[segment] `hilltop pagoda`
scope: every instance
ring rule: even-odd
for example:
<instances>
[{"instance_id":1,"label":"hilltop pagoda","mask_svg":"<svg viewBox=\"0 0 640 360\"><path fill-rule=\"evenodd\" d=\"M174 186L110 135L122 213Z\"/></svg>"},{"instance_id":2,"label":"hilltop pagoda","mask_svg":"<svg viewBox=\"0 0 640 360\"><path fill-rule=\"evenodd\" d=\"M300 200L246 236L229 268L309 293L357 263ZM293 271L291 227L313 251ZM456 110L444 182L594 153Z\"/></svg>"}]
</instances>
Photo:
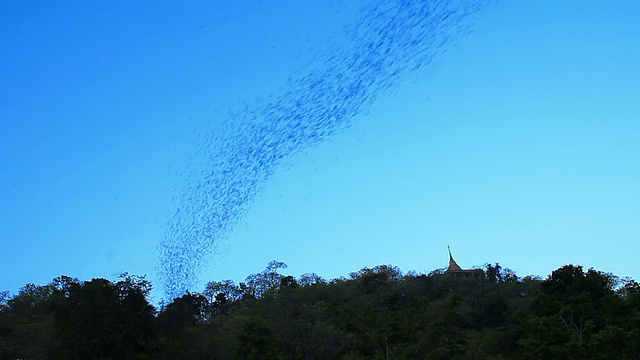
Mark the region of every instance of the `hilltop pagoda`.
<instances>
[{"instance_id":1,"label":"hilltop pagoda","mask_svg":"<svg viewBox=\"0 0 640 360\"><path fill-rule=\"evenodd\" d=\"M484 273L482 269L462 269L456 262L453 258L451 252L449 245L448 250L450 258L449 261L449 265L444 274L450 274L456 276L465 278L468 277L481 278Z\"/></svg>"}]
</instances>

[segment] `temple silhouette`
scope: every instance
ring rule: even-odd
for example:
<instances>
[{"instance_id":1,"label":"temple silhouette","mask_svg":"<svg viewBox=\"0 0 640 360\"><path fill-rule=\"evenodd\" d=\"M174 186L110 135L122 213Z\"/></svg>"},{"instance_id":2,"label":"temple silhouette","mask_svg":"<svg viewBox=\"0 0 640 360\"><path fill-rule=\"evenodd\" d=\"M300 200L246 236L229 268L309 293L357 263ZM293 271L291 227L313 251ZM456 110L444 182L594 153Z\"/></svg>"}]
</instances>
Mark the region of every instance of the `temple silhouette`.
<instances>
[{"instance_id":1,"label":"temple silhouette","mask_svg":"<svg viewBox=\"0 0 640 360\"><path fill-rule=\"evenodd\" d=\"M449 265L445 273L456 276L465 278L468 277L481 278L484 274L483 269L462 269L456 262L453 258L451 252L450 248L451 247L447 246L449 254L450 259L449 260Z\"/></svg>"}]
</instances>

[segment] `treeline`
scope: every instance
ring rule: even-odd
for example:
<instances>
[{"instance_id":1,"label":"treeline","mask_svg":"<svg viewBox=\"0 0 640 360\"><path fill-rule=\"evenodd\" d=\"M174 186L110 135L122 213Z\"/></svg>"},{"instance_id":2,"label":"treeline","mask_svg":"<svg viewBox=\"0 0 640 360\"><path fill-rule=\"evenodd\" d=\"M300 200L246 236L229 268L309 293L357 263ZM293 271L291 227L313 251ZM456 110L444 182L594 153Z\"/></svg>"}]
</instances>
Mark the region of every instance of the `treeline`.
<instances>
[{"instance_id":1,"label":"treeline","mask_svg":"<svg viewBox=\"0 0 640 360\"><path fill-rule=\"evenodd\" d=\"M488 263L480 273L467 277L460 277L438 270L428 274L403 273L396 267L383 265L354 272L347 277L327 281L314 274L306 274L296 278L278 273L287 265L273 261L260 273L251 275L238 286L231 281L209 282L202 293L187 293L157 309L148 301L152 285L145 278L124 274L116 282L103 279L83 281L61 275L46 286L25 285L16 296L0 295L0 359L386 359L640 359L640 284L630 279L620 279L611 274L571 265L557 269L545 279L530 277L518 278L512 271Z\"/></svg>"}]
</instances>

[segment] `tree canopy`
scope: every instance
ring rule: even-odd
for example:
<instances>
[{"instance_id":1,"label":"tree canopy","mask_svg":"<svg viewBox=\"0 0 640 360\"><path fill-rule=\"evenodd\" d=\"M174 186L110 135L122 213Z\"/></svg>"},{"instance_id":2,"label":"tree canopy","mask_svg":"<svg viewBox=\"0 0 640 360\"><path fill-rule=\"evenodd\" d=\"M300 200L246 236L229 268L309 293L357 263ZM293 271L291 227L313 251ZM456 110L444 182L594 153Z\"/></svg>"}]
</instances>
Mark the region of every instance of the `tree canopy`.
<instances>
[{"instance_id":1,"label":"tree canopy","mask_svg":"<svg viewBox=\"0 0 640 360\"><path fill-rule=\"evenodd\" d=\"M157 308L148 300L152 285L146 278L124 273L115 281L105 279L79 280L64 275L43 286L27 283L15 296L0 292L0 359L391 359L640 359L640 285L634 280L575 265L566 265L554 271L545 279L533 276L521 277L497 264L485 264L481 276L465 278L436 271L429 274L403 273L399 268L389 265L364 268L345 277L327 280L313 273L296 277L280 274L287 264L273 260L262 272L250 275L237 285L231 280L209 281L201 293L186 293Z\"/></svg>"}]
</instances>

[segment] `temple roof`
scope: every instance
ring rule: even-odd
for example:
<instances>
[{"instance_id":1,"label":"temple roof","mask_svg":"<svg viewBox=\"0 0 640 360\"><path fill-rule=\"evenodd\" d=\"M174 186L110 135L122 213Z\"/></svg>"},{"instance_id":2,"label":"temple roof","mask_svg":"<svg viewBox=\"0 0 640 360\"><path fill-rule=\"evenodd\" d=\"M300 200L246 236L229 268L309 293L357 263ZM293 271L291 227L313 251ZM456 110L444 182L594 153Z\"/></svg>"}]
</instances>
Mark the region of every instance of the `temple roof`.
<instances>
[{"instance_id":1,"label":"temple roof","mask_svg":"<svg viewBox=\"0 0 640 360\"><path fill-rule=\"evenodd\" d=\"M445 273L479 273L483 271L480 269L462 269L455 261L452 256L450 249L448 245L449 256L450 255L449 265Z\"/></svg>"},{"instance_id":2,"label":"temple roof","mask_svg":"<svg viewBox=\"0 0 640 360\"><path fill-rule=\"evenodd\" d=\"M462 271L463 269L456 263L451 254L450 248L449 250L450 259L449 261L449 265L447 269L447 271Z\"/></svg>"}]
</instances>

